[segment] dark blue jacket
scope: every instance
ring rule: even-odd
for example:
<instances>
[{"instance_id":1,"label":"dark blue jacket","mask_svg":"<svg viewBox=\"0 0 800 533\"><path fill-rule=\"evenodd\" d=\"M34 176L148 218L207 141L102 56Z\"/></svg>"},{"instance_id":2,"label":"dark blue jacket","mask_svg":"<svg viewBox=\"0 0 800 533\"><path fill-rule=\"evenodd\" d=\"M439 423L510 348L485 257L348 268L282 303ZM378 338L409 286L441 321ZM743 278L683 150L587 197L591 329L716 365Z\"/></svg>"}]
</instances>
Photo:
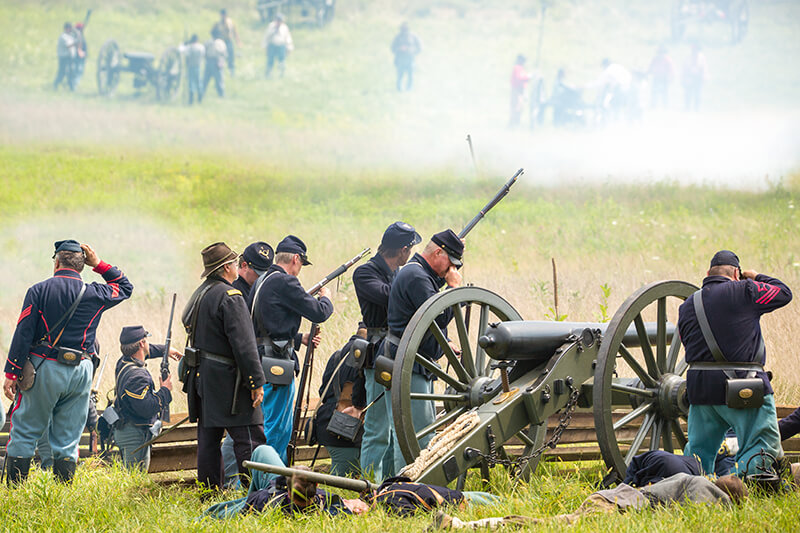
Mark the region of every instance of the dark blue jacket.
<instances>
[{"instance_id":1,"label":"dark blue jacket","mask_svg":"<svg viewBox=\"0 0 800 533\"><path fill-rule=\"evenodd\" d=\"M391 270L382 256L375 254L369 261L354 270L353 279L356 294L361 309L363 320L368 328L387 328L387 311L391 286L396 273Z\"/></svg>"},{"instance_id":2,"label":"dark blue jacket","mask_svg":"<svg viewBox=\"0 0 800 533\"><path fill-rule=\"evenodd\" d=\"M799 407L788 416L779 421L779 428L782 441L787 439L795 435L800 432L800 407Z\"/></svg>"},{"instance_id":3,"label":"dark blue jacket","mask_svg":"<svg viewBox=\"0 0 800 533\"><path fill-rule=\"evenodd\" d=\"M704 279L702 289L703 303L710 327L725 358L732 362L753 362L762 339L762 335L759 320L762 315L788 304L793 296L790 289L778 279L760 273L754 281L750 279L735 281L723 276L709 276ZM706 343L699 325L692 300L690 297L680 306L678 324L682 342L685 348L687 362L711 362L715 361ZM721 371L689 370L687 376L687 391L690 404L699 405L725 405L725 374ZM765 382L765 391L768 395L773 392L765 372L759 372L758 376ZM739 371L737 377L745 377L747 372ZM754 362L765 364L766 355L763 360Z\"/></svg>"},{"instance_id":4,"label":"dark blue jacket","mask_svg":"<svg viewBox=\"0 0 800 533\"><path fill-rule=\"evenodd\" d=\"M251 285L247 283L247 281L241 277L237 277L232 284L232 286L240 291L244 297L245 301L249 301L249 294L251 289Z\"/></svg>"},{"instance_id":5,"label":"dark blue jacket","mask_svg":"<svg viewBox=\"0 0 800 533\"><path fill-rule=\"evenodd\" d=\"M74 270L65 268L59 270L50 278L36 284L28 289L12 340L5 369L7 375L20 376L24 364L31 357L56 359L56 352L53 348L61 328L51 332L48 325L53 325L62 317L76 299L83 284L81 275ZM105 284L95 282L87 284L82 300L57 342L58 346L94 354L95 335L102 313L130 297L134 286L117 267L102 262L93 270L104 277Z\"/></svg>"},{"instance_id":6,"label":"dark blue jacket","mask_svg":"<svg viewBox=\"0 0 800 533\"><path fill-rule=\"evenodd\" d=\"M151 426L157 419L164 408L168 406L172 398L171 393L166 387L161 387L156 392L153 379L144 362L134 358L122 356L118 361L115 369L116 383L116 396L114 407L125 423L129 423L140 426ZM162 358L165 350L165 345L150 344L150 351L146 359Z\"/></svg>"},{"instance_id":7,"label":"dark blue jacket","mask_svg":"<svg viewBox=\"0 0 800 533\"><path fill-rule=\"evenodd\" d=\"M294 504L287 490L287 483L285 477L279 477L270 481L266 488L255 490L249 493L246 498L246 505L241 509L243 514L251 512L262 512L266 509L278 508L287 516L304 513L310 513L323 511L333 516L340 514L350 514L341 497L318 488L311 504L301 509Z\"/></svg>"},{"instance_id":8,"label":"dark blue jacket","mask_svg":"<svg viewBox=\"0 0 800 533\"><path fill-rule=\"evenodd\" d=\"M257 337L268 336L274 341L294 340L295 348L299 348L302 335L298 333L303 317L314 323L322 323L330 317L333 311L333 304L327 297L317 298L308 294L303 288L296 276L289 275L281 266L274 264L262 275L266 278L255 283L250 295L250 306L258 291L257 309L254 310L253 319L255 323Z\"/></svg>"},{"instance_id":9,"label":"dark blue jacket","mask_svg":"<svg viewBox=\"0 0 800 533\"><path fill-rule=\"evenodd\" d=\"M392 284L389 300L388 317L389 332L401 338L411 318L427 299L436 294L445 284L445 280L437 275L421 255L415 254L411 260L398 272ZM421 343L418 353L434 361L441 357L443 351L431 333ZM447 335L446 326L453 317L453 311L448 308L434 320ZM428 375L418 363L414 367L415 372ZM395 355L390 350L390 356Z\"/></svg>"}]
</instances>

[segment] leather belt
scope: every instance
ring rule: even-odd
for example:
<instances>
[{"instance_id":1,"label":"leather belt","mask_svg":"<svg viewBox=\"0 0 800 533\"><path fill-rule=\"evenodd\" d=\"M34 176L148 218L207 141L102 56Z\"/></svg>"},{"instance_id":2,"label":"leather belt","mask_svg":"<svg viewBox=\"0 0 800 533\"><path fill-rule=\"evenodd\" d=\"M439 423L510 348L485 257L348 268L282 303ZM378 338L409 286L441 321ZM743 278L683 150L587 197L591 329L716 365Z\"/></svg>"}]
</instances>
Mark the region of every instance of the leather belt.
<instances>
[{"instance_id":1,"label":"leather belt","mask_svg":"<svg viewBox=\"0 0 800 533\"><path fill-rule=\"evenodd\" d=\"M387 336L388 332L388 328L384 327L367 327L367 339L371 339L375 337L383 338Z\"/></svg>"},{"instance_id":2,"label":"leather belt","mask_svg":"<svg viewBox=\"0 0 800 533\"><path fill-rule=\"evenodd\" d=\"M385 337L387 342L391 343L397 346L400 342L400 337L390 332L387 332L386 337Z\"/></svg>"},{"instance_id":3,"label":"leather belt","mask_svg":"<svg viewBox=\"0 0 800 533\"><path fill-rule=\"evenodd\" d=\"M689 364L689 370L714 371L764 371L763 365L756 363L745 363L711 362L695 362Z\"/></svg>"},{"instance_id":4,"label":"leather belt","mask_svg":"<svg viewBox=\"0 0 800 533\"><path fill-rule=\"evenodd\" d=\"M209 360L224 364L231 366L236 366L236 361L232 358L223 356L209 352L201 350L200 355L201 359Z\"/></svg>"}]
</instances>

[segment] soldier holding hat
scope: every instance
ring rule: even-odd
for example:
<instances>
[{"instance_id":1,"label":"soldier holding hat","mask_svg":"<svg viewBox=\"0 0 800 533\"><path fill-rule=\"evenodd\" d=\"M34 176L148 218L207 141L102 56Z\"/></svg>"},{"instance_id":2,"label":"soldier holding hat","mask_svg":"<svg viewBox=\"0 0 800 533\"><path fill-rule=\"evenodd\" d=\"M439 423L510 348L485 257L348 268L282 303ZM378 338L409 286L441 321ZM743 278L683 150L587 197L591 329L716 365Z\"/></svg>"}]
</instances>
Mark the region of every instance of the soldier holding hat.
<instances>
[{"instance_id":1,"label":"soldier holding hat","mask_svg":"<svg viewBox=\"0 0 800 533\"><path fill-rule=\"evenodd\" d=\"M446 285L450 288L460 286L462 279L458 270L462 265L464 243L453 230L448 229L435 234L422 253L415 254L409 262L399 271L392 284L388 308L388 323L389 329L384 346L384 353L393 359L402 335L411 318L427 299L436 294ZM413 425L416 431L433 423L435 418L434 405L432 401L417 401L412 413ZM415 363L410 388L412 393L433 393L433 376L419 364ZM419 354L433 361L441 357L442 351L435 338L431 336L419 346ZM395 434L393 442L396 472L406 465ZM434 320L446 335L446 326L454 316L449 308ZM423 449L432 438L434 434L429 434L420 440L420 445ZM390 403L388 419L392 419ZM459 353L458 349L453 345L454 352Z\"/></svg>"},{"instance_id":2,"label":"soldier holding hat","mask_svg":"<svg viewBox=\"0 0 800 533\"><path fill-rule=\"evenodd\" d=\"M364 264L355 269L353 276L353 282L361 310L363 323L367 329L367 339L375 345L377 352L388 331L387 313L391 284L399 268L406 264L410 256L412 247L421 242L421 238L412 225L399 221L392 224L385 230L377 253ZM384 398L372 404L365 416L360 460L362 472L372 472L377 481L394 474L394 460L391 445L391 432L387 414L389 395L384 393ZM366 404L374 402L386 389L374 380L374 369L365 367Z\"/></svg>"},{"instance_id":3,"label":"soldier holding hat","mask_svg":"<svg viewBox=\"0 0 800 533\"><path fill-rule=\"evenodd\" d=\"M12 424L7 447L7 468L9 484L21 482L27 477L37 441L49 427L56 479L67 482L73 479L77 463L80 437L86 422L89 404L96 330L103 312L129 298L134 287L118 268L100 260L96 252L88 245L72 240L55 242L54 276L37 284L27 291L11 344L5 368L4 394L14 402L11 417ZM105 284L83 282L80 273L86 264L105 279Z\"/></svg>"},{"instance_id":4,"label":"soldier holding hat","mask_svg":"<svg viewBox=\"0 0 800 533\"><path fill-rule=\"evenodd\" d=\"M255 281L273 264L274 252L271 246L265 242L259 241L248 245L240 256L238 263L238 277L233 283L234 288L239 289L244 296L247 302L250 290Z\"/></svg>"},{"instance_id":5,"label":"soldier holding hat","mask_svg":"<svg viewBox=\"0 0 800 533\"><path fill-rule=\"evenodd\" d=\"M240 473L246 475L248 471L242 465L243 461L249 459L253 449L265 441L260 412L256 409L262 401L264 378L250 318L242 292L231 285L237 276L237 254L221 241L206 247L202 252L205 280L193 294L183 313L182 320L189 336L184 365L186 370L184 390L187 394L190 419L198 422L198 480L211 488L219 489L221 485L221 466L220 443L225 430L234 439L234 450Z\"/></svg>"},{"instance_id":6,"label":"soldier holding hat","mask_svg":"<svg viewBox=\"0 0 800 533\"><path fill-rule=\"evenodd\" d=\"M259 352L268 357L294 360L295 374L299 368L295 351L309 342L319 343L319 336L309 340L309 334L299 334L302 317L314 323L322 323L333 314L333 305L329 297L329 291L325 286L318 292L318 298L310 295L303 289L297 277L303 267L312 263L308 260L306 245L297 236L289 235L278 244L273 264L251 290L251 309L259 344ZM262 407L264 415L264 428L268 444L281 454L282 461L286 462L293 421L294 379L287 384L268 382L264 387L264 401Z\"/></svg>"},{"instance_id":7,"label":"soldier holding hat","mask_svg":"<svg viewBox=\"0 0 800 533\"><path fill-rule=\"evenodd\" d=\"M162 359L166 345L150 344L147 339L150 335L142 326L123 327L120 336L120 346L122 357L118 360L115 371L115 393L114 410L120 418L113 425L114 439L121 451L124 464L129 467L139 467L147 472L150 460L150 447L145 447L138 451L134 451L154 436L151 430L163 411L172 401L172 387L171 376L159 381L160 389L156 391L152 377L145 364L145 359ZM170 347L170 356L178 361L183 354Z\"/></svg>"},{"instance_id":8,"label":"soldier holding hat","mask_svg":"<svg viewBox=\"0 0 800 533\"><path fill-rule=\"evenodd\" d=\"M739 440L739 450L735 457L739 476L745 476L748 459L763 450L777 457L782 454L773 393L768 376L763 370L766 357L759 317L789 303L792 297L790 289L780 280L752 270L741 270L738 256L731 251L721 250L714 255L700 291L680 305L678 325L688 364L687 387L689 405L688 424L688 441L683 455L697 455L705 472L713 472L716 455L728 428L733 428ZM737 378L752 378L763 381L763 404L753 408L730 407L731 400L725 390ZM701 325L703 319L707 323L712 343L717 345L717 350L712 350ZM758 370L722 368L736 364L757 366ZM742 398L749 398L754 389L747 389ZM753 461L750 467L752 474L758 461ZM722 362L715 356L715 352L721 356Z\"/></svg>"}]
</instances>

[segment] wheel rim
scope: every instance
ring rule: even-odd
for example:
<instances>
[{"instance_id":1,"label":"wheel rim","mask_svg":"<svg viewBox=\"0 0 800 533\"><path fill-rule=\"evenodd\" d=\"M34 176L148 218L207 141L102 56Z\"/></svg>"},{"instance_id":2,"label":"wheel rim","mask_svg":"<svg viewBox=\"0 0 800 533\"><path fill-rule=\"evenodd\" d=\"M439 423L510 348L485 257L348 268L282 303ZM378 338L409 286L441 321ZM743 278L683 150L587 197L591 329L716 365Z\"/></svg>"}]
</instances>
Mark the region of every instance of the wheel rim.
<instances>
[{"instance_id":1,"label":"wheel rim","mask_svg":"<svg viewBox=\"0 0 800 533\"><path fill-rule=\"evenodd\" d=\"M98 92L102 95L107 95L112 93L118 84L119 78L119 62L120 56L119 47L115 41L111 40L103 44L98 54L96 79L97 79Z\"/></svg>"},{"instance_id":2,"label":"wheel rim","mask_svg":"<svg viewBox=\"0 0 800 533\"><path fill-rule=\"evenodd\" d=\"M687 369L677 329L672 336L667 334L667 323L677 324L677 306L697 290L697 286L681 281L663 281L653 283L641 288L625 301L610 322L598 353L593 390L594 415L598 441L606 466L622 477L634 455L647 450L663 449L670 452L685 447L686 435L679 422L686 416L688 408L685 398L685 373ZM656 342L653 348L648 341L639 349L628 348L623 343L623 338L629 327L633 326L641 340L647 339L644 329L645 317L654 317L657 324ZM614 398L622 398L629 406L628 412L621 412L621 404L613 405ZM638 428L628 427L633 422L641 422Z\"/></svg>"},{"instance_id":3,"label":"wheel rim","mask_svg":"<svg viewBox=\"0 0 800 533\"><path fill-rule=\"evenodd\" d=\"M158 77L158 97L162 100L172 100L178 93L180 86L182 74L182 63L179 51L175 48L168 48L162 55L159 62Z\"/></svg>"},{"instance_id":4,"label":"wheel rim","mask_svg":"<svg viewBox=\"0 0 800 533\"><path fill-rule=\"evenodd\" d=\"M446 291L433 296L420 307L411 319L399 344L393 370L392 404L394 425L400 449L406 461L410 464L421 452L420 439L445 427L463 413L493 399L481 395L481 385L496 378L489 359L477 341L490 322L522 319L519 313L502 297L485 289L474 287L463 287ZM432 395L411 394L410 385L414 363L423 358L418 353L419 345L431 334L442 344L434 319L447 308L454 308L454 318L449 325L450 337L461 347L462 355L460 360L448 349L439 361L443 365L432 368L441 390L446 383L447 389L440 391L435 389ZM416 403L424 400L434 400L437 407L437 420L428 427L415 430L410 413ZM517 436L524 441L526 455L543 441L547 427L543 424L527 428ZM535 469L538 460L529 463L522 473L526 476Z\"/></svg>"}]
</instances>

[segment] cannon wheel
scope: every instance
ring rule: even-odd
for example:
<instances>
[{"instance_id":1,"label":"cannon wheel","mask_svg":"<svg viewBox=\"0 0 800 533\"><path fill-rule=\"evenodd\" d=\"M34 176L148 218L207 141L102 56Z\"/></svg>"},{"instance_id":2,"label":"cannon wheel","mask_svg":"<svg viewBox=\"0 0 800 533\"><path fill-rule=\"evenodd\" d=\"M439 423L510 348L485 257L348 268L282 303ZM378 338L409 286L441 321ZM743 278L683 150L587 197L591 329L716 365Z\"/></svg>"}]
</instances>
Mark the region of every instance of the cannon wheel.
<instances>
[{"instance_id":1,"label":"cannon wheel","mask_svg":"<svg viewBox=\"0 0 800 533\"><path fill-rule=\"evenodd\" d=\"M421 452L420 439L444 427L468 410L493 399L484 398L477 394L482 384L495 378L491 362L476 341L492 321L522 320L519 314L505 299L490 291L476 287L463 287L442 292L429 298L412 317L399 344L393 370L392 405L394 425L401 451L407 463L412 463ZM444 393L425 394L411 393L410 388L414 362L424 361L438 380L448 386ZM410 415L417 402L435 400L438 412L436 422L416 432ZM445 355L439 361L447 368L438 365L433 366L418 353L419 346L430 335L436 336ZM450 337L460 346L462 353L460 359L451 351L434 319L447 309L453 309L454 318L450 325ZM517 435L526 445L524 451L526 455L542 444L547 429L542 423L522 431ZM537 467L538 458L529 462L521 475L526 477ZM463 397L463 393L470 392L468 400Z\"/></svg>"},{"instance_id":2,"label":"cannon wheel","mask_svg":"<svg viewBox=\"0 0 800 533\"><path fill-rule=\"evenodd\" d=\"M697 287L684 281L662 281L649 284L638 290L625 301L610 322L601 344L594 376L593 399L595 424L599 446L606 466L622 478L633 457L639 454L649 436L648 450L663 449L667 451L682 450L686 443L686 436L680 424L680 418L686 418L688 408L684 375L687 369L685 358L680 357L682 348L677 328L670 339L666 333L668 320L677 325L677 305L695 292ZM643 314L655 313L657 325L656 346L652 347L646 339ZM640 350L628 349L622 342L625 333L632 324L644 341ZM612 405L612 398L626 397L628 413L612 413L622 405ZM624 426L635 421L642 421L635 433ZM625 385L615 376L636 376ZM675 316L668 316L671 309Z\"/></svg>"},{"instance_id":3,"label":"cannon wheel","mask_svg":"<svg viewBox=\"0 0 800 533\"><path fill-rule=\"evenodd\" d=\"M96 76L98 91L101 95L108 95L113 93L119 82L120 49L116 41L112 40L108 40L102 46L99 51L97 61L97 69Z\"/></svg>"},{"instance_id":4,"label":"cannon wheel","mask_svg":"<svg viewBox=\"0 0 800 533\"><path fill-rule=\"evenodd\" d=\"M182 76L183 63L181 59L181 55L178 49L174 47L170 47L164 51L159 61L157 81L157 89L158 99L162 101L170 101L174 99L179 92Z\"/></svg>"}]
</instances>

